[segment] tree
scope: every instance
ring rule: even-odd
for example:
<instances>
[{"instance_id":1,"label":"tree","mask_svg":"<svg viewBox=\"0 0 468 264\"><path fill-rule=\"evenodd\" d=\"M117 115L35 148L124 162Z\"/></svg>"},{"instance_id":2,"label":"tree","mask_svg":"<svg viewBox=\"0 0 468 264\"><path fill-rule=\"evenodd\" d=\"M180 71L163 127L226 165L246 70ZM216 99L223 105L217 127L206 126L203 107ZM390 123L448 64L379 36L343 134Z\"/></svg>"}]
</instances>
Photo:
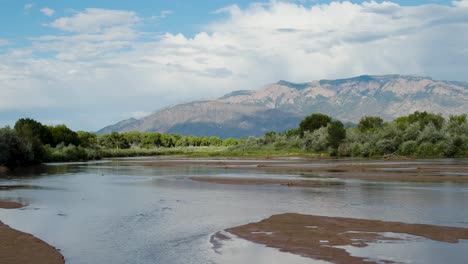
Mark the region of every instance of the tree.
<instances>
[{"instance_id":1,"label":"tree","mask_svg":"<svg viewBox=\"0 0 468 264\"><path fill-rule=\"evenodd\" d=\"M316 113L306 117L304 120L302 120L299 126L299 130L301 134L302 136L306 130L312 132L322 127L326 127L332 120L332 118L326 115L320 113Z\"/></svg>"},{"instance_id":2,"label":"tree","mask_svg":"<svg viewBox=\"0 0 468 264\"><path fill-rule=\"evenodd\" d=\"M425 111L423 112L419 112L417 111L412 114L408 116L408 120L409 124L418 122L422 128L432 123L437 129L441 129L445 121L445 119L439 114L435 114L429 113Z\"/></svg>"},{"instance_id":3,"label":"tree","mask_svg":"<svg viewBox=\"0 0 468 264\"><path fill-rule=\"evenodd\" d=\"M130 145L126 139L123 135L117 132L112 132L111 134L107 134L100 137L98 139L99 144L107 148L126 149L130 148Z\"/></svg>"},{"instance_id":4,"label":"tree","mask_svg":"<svg viewBox=\"0 0 468 264\"><path fill-rule=\"evenodd\" d=\"M221 138L214 136L213 136L209 138L209 145L212 146L221 146L223 142Z\"/></svg>"},{"instance_id":5,"label":"tree","mask_svg":"<svg viewBox=\"0 0 468 264\"><path fill-rule=\"evenodd\" d=\"M67 146L71 144L77 147L80 143L80 141L77 133L68 128L66 125L62 124L63 125L49 126L48 128L52 136L53 140L51 144L49 144L53 147L57 146L58 144L62 143Z\"/></svg>"},{"instance_id":6,"label":"tree","mask_svg":"<svg viewBox=\"0 0 468 264\"><path fill-rule=\"evenodd\" d=\"M27 142L31 147L35 161L41 162L44 156L44 144L49 144L53 143L53 139L51 134L47 127L41 124L41 123L29 118L20 118L15 124L14 128L18 136Z\"/></svg>"},{"instance_id":7,"label":"tree","mask_svg":"<svg viewBox=\"0 0 468 264\"><path fill-rule=\"evenodd\" d=\"M336 152L340 144L346 137L346 131L342 122L338 121L332 121L328 126L328 136L327 138L329 145L332 149L332 150Z\"/></svg>"},{"instance_id":8,"label":"tree","mask_svg":"<svg viewBox=\"0 0 468 264\"><path fill-rule=\"evenodd\" d=\"M358 129L362 132L371 131L369 130L373 131L383 126L383 120L381 117L375 116L364 116L360 121L358 125Z\"/></svg>"},{"instance_id":9,"label":"tree","mask_svg":"<svg viewBox=\"0 0 468 264\"><path fill-rule=\"evenodd\" d=\"M308 151L315 151L317 152L326 150L328 146L328 127L322 127L312 132L305 131L303 138L303 148Z\"/></svg>"},{"instance_id":10,"label":"tree","mask_svg":"<svg viewBox=\"0 0 468 264\"><path fill-rule=\"evenodd\" d=\"M20 137L18 135L16 131L8 127L0 128L0 165L4 165L8 167L12 168L23 165L26 165L34 161L34 154L31 148L31 146L27 141Z\"/></svg>"},{"instance_id":11,"label":"tree","mask_svg":"<svg viewBox=\"0 0 468 264\"><path fill-rule=\"evenodd\" d=\"M239 144L239 141L233 138L229 138L225 139L222 143L223 146L234 146Z\"/></svg>"},{"instance_id":12,"label":"tree","mask_svg":"<svg viewBox=\"0 0 468 264\"><path fill-rule=\"evenodd\" d=\"M79 145L85 148L93 148L97 146L97 135L94 133L87 132L83 131L78 131L77 134L79 141Z\"/></svg>"},{"instance_id":13,"label":"tree","mask_svg":"<svg viewBox=\"0 0 468 264\"><path fill-rule=\"evenodd\" d=\"M141 132L137 131L130 131L132 132L128 132L122 133L123 135L126 139L129 144L132 145L140 146L142 141L143 136Z\"/></svg>"},{"instance_id":14,"label":"tree","mask_svg":"<svg viewBox=\"0 0 468 264\"><path fill-rule=\"evenodd\" d=\"M161 139L161 134L157 132L148 132L150 133L145 133L143 137L141 142L141 146L145 148L150 148L161 147L162 144Z\"/></svg>"},{"instance_id":15,"label":"tree","mask_svg":"<svg viewBox=\"0 0 468 264\"><path fill-rule=\"evenodd\" d=\"M14 128L16 132L17 132L19 136L29 140L33 139L38 140L43 144L52 144L53 140L52 136L48 128L41 123L29 118L20 118L15 124Z\"/></svg>"}]
</instances>

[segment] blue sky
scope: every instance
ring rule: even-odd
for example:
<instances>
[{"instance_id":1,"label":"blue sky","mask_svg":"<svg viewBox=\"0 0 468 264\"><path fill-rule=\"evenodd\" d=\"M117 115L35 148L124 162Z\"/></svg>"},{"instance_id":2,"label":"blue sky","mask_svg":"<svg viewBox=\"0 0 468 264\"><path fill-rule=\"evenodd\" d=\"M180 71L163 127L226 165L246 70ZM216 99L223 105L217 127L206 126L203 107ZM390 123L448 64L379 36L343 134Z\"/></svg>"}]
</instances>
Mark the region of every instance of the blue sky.
<instances>
[{"instance_id":1,"label":"blue sky","mask_svg":"<svg viewBox=\"0 0 468 264\"><path fill-rule=\"evenodd\" d=\"M279 79L302 82L326 78L341 78L364 74L388 74L392 73L424 75L439 79L468 81L468 36L468 0L452 1L363 1L337 2L316 0L278 1L165 1L128 1L100 0L34 1L0 0L0 125L11 125L20 117L29 116L47 124L65 123L74 129L95 130L122 119L142 116L169 105L196 99L217 97L234 90L255 89Z\"/></svg>"},{"instance_id":2,"label":"blue sky","mask_svg":"<svg viewBox=\"0 0 468 264\"><path fill-rule=\"evenodd\" d=\"M152 26L148 26L148 30L165 31L176 33L180 32L188 35L192 35L197 33L203 25L220 16L212 13L216 10L234 4L244 7L248 6L251 2L263 2L261 1L249 1L245 0L239 1L218 0L212 1L199 1L177 0L166 1L162 0L152 1L143 1L87 0L69 0L65 1L49 0L33 1L5 0L1 0L0 18L1 32L2 37L14 40L16 42L23 42L25 37L37 36L54 32L50 28L42 26L53 19L43 15L40 11L41 8L48 7L54 9L54 17L66 16L73 12L73 10L81 10L88 7L125 10L131 10L136 12L143 17L159 16L162 11L170 11L173 13L167 18ZM432 4L451 5L451 0L431 0L427 1L417 0L409 0L403 1L399 0L394 2L404 6L413 6L425 4ZM314 1L296 1L308 4L319 4L333 2L324 0L318 0ZM350 1L354 3L361 3L366 1ZM25 8L26 5L32 5L31 8Z\"/></svg>"}]
</instances>

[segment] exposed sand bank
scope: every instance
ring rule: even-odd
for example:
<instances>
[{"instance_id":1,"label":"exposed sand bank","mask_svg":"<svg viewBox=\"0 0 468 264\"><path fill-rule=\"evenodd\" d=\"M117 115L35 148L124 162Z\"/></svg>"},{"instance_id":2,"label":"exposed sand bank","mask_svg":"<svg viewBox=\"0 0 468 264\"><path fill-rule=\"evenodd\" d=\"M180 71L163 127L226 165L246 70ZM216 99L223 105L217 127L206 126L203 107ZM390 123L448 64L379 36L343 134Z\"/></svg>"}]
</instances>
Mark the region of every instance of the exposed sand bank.
<instances>
[{"instance_id":1,"label":"exposed sand bank","mask_svg":"<svg viewBox=\"0 0 468 264\"><path fill-rule=\"evenodd\" d=\"M11 201L4 201L0 200L0 209L15 209L24 207L24 205L20 203Z\"/></svg>"},{"instance_id":2,"label":"exposed sand bank","mask_svg":"<svg viewBox=\"0 0 468 264\"><path fill-rule=\"evenodd\" d=\"M306 180L291 180L261 179L239 178L227 178L215 177L217 178L211 177L192 177L191 180L199 182L215 183L219 184L240 185L278 185L290 187L324 187L339 186L343 186L343 183L333 182L318 181Z\"/></svg>"},{"instance_id":3,"label":"exposed sand bank","mask_svg":"<svg viewBox=\"0 0 468 264\"><path fill-rule=\"evenodd\" d=\"M416 163L406 160L401 163L397 163L390 161L367 162L339 160L320 160L306 161L302 160L298 161L294 160L265 161L259 160L231 160L207 161L192 159L194 160L163 160L157 161L139 162L140 165L158 167L183 166L217 167L227 169L252 170L257 170L279 172L294 172L303 174L307 176L327 178L355 179L372 180L404 181L415 182L451 182L468 183L468 165L464 164L451 164L432 162L434 163L422 162Z\"/></svg>"},{"instance_id":4,"label":"exposed sand bank","mask_svg":"<svg viewBox=\"0 0 468 264\"><path fill-rule=\"evenodd\" d=\"M382 233L387 232L408 234L423 237L434 240L452 243L457 243L459 239L468 239L468 229L462 228L392 222L346 218L305 215L288 213L290 214L275 215L256 223L253 223L225 230L244 239L295 254L339 264L353 264L376 263L360 257L351 256L346 250L333 246L347 246L366 247L368 243L375 242L379 240L399 240L393 237L385 237Z\"/></svg>"},{"instance_id":5,"label":"exposed sand bank","mask_svg":"<svg viewBox=\"0 0 468 264\"><path fill-rule=\"evenodd\" d=\"M0 264L64 264L64 258L58 250L45 242L29 234L21 232L11 228L0 221ZM4 201L0 201L0 208L6 209L10 209L24 207L20 203Z\"/></svg>"}]
</instances>

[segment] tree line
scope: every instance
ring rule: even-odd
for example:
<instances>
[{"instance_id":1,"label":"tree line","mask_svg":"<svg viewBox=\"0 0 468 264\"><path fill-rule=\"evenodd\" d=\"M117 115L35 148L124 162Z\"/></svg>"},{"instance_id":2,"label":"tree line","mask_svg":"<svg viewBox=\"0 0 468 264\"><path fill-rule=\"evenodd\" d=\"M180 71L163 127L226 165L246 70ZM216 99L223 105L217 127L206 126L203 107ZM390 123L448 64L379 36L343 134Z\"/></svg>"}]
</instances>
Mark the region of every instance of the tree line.
<instances>
[{"instance_id":1,"label":"tree line","mask_svg":"<svg viewBox=\"0 0 468 264\"><path fill-rule=\"evenodd\" d=\"M43 162L68 161L80 161L98 159L106 156L112 150L141 149L188 147L217 146L232 146L238 144L238 140L231 138L223 140L218 137L205 137L185 136L155 132L129 132L119 133L115 132L103 135L98 135L94 133L82 131L73 131L65 125L48 126L29 118L22 118L17 121L13 128L8 127L0 128L0 165L4 165L8 167L13 167L37 164Z\"/></svg>"},{"instance_id":2,"label":"tree line","mask_svg":"<svg viewBox=\"0 0 468 264\"><path fill-rule=\"evenodd\" d=\"M400 117L386 123L380 116L363 116L356 126L345 126L339 121L320 113L310 115L300 123L299 128L280 133L270 132L261 137L250 138L235 148L246 151L255 149L276 150L301 150L307 152L326 153L333 156L348 157L379 157L387 155L395 155L411 157L468 157L468 123L466 114L450 116L446 119L440 114L417 111L409 115Z\"/></svg>"},{"instance_id":3,"label":"tree line","mask_svg":"<svg viewBox=\"0 0 468 264\"><path fill-rule=\"evenodd\" d=\"M157 149L171 149L191 147L225 147L224 155L231 153L245 153L253 151L262 151L266 154L270 151L289 152L324 153L334 156L349 157L374 157L392 154L413 157L468 157L468 126L467 115L452 115L446 119L442 115L425 112L415 112L386 122L379 116L364 116L356 126L345 126L342 122L324 114L316 113L306 117L296 128L281 133L269 132L262 136L237 139L231 138L185 136L155 132L136 132L112 133L103 135L82 131L73 131L65 125L48 126L29 118L18 119L13 128L8 127L0 128L0 164L9 167L23 166L45 162L90 160L113 156L153 155L160 152L150 151Z\"/></svg>"}]
</instances>

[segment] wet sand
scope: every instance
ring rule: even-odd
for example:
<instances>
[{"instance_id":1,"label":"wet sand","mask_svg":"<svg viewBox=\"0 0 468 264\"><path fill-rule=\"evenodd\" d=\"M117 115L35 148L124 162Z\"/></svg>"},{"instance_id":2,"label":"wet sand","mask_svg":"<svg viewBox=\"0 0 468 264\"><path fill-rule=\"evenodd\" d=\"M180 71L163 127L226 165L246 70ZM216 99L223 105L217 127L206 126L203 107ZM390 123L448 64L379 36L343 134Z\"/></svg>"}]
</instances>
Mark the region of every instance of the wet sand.
<instances>
[{"instance_id":1,"label":"wet sand","mask_svg":"<svg viewBox=\"0 0 468 264\"><path fill-rule=\"evenodd\" d=\"M335 182L318 181L306 180L286 180L264 179L240 178L227 178L215 177L217 178L209 177L192 177L191 180L199 182L203 182L220 184L237 185L278 185L290 187L322 187L341 186L345 185L343 183Z\"/></svg>"},{"instance_id":2,"label":"wet sand","mask_svg":"<svg viewBox=\"0 0 468 264\"><path fill-rule=\"evenodd\" d=\"M317 216L287 213L287 214L275 215L256 223L252 223L245 225L228 229L226 231L250 241L279 249L284 252L292 253L319 260L323 260L339 264L353 264L376 263L361 257L352 256L345 250L334 246L346 246L365 247L371 242L382 241L401 240L394 237L385 237L384 232L407 234L422 237L433 240L451 243L457 243L459 239L468 239L468 228L449 227L419 224L410 224L398 222L391 222L346 218ZM379 260L388 263L393 263L388 260Z\"/></svg>"},{"instance_id":3,"label":"wet sand","mask_svg":"<svg viewBox=\"0 0 468 264\"><path fill-rule=\"evenodd\" d=\"M24 205L20 203L11 201L1 201L0 199L0 209L15 209L24 207Z\"/></svg>"},{"instance_id":4,"label":"wet sand","mask_svg":"<svg viewBox=\"0 0 468 264\"><path fill-rule=\"evenodd\" d=\"M58 250L45 242L29 234L21 232L11 228L0 221L0 263L11 264L61 264L65 263L64 258ZM24 207L19 203L6 201L0 201L0 209L11 209Z\"/></svg>"},{"instance_id":5,"label":"wet sand","mask_svg":"<svg viewBox=\"0 0 468 264\"><path fill-rule=\"evenodd\" d=\"M293 172L302 174L307 177L349 179L376 180L414 182L447 182L468 183L468 165L464 164L455 164L419 162L404 160L401 164L394 161L376 160L370 162L362 161L332 160L271 160L267 161L263 160L222 160L218 161L186 160L166 160L142 162L137 163L144 166L159 167L184 166L215 167L222 168L228 170L257 170L289 173ZM134 163L128 162L129 165Z\"/></svg>"}]
</instances>

